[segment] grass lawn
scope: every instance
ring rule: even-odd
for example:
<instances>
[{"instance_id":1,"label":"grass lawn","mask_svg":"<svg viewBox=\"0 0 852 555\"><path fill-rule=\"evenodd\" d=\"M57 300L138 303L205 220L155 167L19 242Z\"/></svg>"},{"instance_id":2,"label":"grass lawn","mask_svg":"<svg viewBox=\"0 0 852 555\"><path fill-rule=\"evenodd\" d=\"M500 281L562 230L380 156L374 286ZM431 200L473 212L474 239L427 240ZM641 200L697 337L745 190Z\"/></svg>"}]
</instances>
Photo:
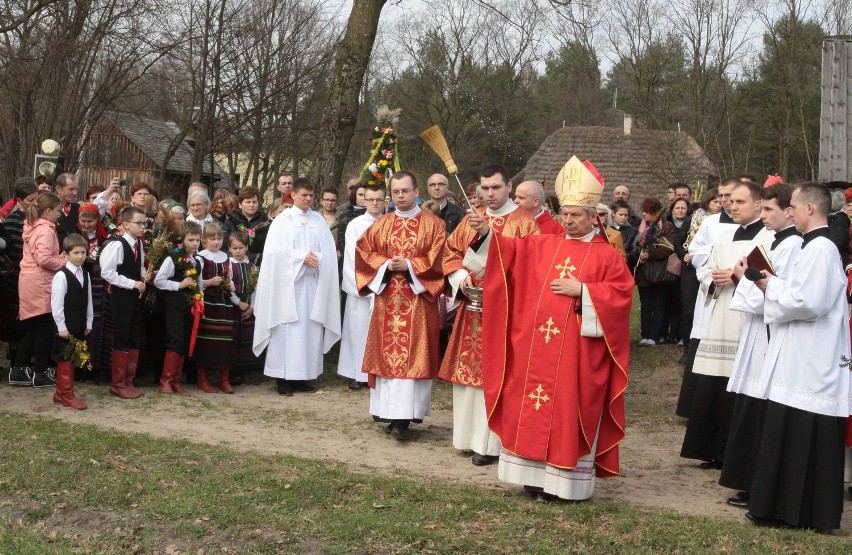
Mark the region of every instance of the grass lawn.
<instances>
[{"instance_id":1,"label":"grass lawn","mask_svg":"<svg viewBox=\"0 0 852 555\"><path fill-rule=\"evenodd\" d=\"M449 553L681 552L850 553L850 538L801 531L760 529L744 523L688 516L624 504L602 502L545 504L534 502L519 492L353 473L339 464L282 456L247 455L225 448L139 435L125 436L96 427L3 414L0 438L0 553Z\"/></svg>"}]
</instances>

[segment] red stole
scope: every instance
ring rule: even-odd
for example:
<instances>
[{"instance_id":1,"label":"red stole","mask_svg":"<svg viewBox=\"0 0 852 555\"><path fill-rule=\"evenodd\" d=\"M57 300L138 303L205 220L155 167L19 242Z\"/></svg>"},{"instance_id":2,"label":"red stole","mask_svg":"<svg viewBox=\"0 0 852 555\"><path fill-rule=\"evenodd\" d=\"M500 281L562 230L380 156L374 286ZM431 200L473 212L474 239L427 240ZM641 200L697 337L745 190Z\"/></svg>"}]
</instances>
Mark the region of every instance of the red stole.
<instances>
[{"instance_id":1,"label":"red stole","mask_svg":"<svg viewBox=\"0 0 852 555\"><path fill-rule=\"evenodd\" d=\"M532 236L522 240L505 238L495 234L492 241L485 281L482 351L490 354L483 359L484 391L490 427L500 438L505 449L522 457L547 463L560 468L575 468L579 458L589 454L597 432L598 438L595 460L598 477L618 474L618 445L624 435L624 392L626 388L629 357L629 322L634 282L620 255L601 237L595 235L589 243L548 235ZM581 315L576 311L581 299L553 294L549 285L554 279L565 278L570 271L587 289L604 333L602 338L580 337Z\"/></svg>"}]
</instances>

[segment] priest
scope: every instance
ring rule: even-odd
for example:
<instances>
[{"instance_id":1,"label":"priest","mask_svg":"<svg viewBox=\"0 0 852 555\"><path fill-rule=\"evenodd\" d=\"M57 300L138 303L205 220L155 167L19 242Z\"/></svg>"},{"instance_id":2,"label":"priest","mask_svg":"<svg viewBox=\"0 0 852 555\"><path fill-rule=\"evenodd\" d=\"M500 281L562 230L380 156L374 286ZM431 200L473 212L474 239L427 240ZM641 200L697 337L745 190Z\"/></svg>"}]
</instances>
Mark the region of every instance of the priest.
<instances>
[{"instance_id":1,"label":"priest","mask_svg":"<svg viewBox=\"0 0 852 555\"><path fill-rule=\"evenodd\" d=\"M340 302L336 250L333 237L325 220L320 214L311 210L314 197L314 186L306 179L297 179L291 190L294 206L286 210L272 221L265 244L254 304L256 319L253 342L253 351L258 357L268 348L263 374L276 378L278 393L285 396L292 396L294 391L312 392L316 389L306 382L316 379L323 371L323 356L340 338Z\"/></svg>"},{"instance_id":2,"label":"priest","mask_svg":"<svg viewBox=\"0 0 852 555\"><path fill-rule=\"evenodd\" d=\"M524 237L539 231L532 213L519 207L509 198L512 188L507 168L498 164L487 164L480 170L480 188L487 207L482 211L470 211L447 240L443 263L444 272L450 285L452 298L459 303L456 319L439 375L443 379L453 384L453 445L456 449L472 451L472 464L482 466L496 462L500 452L499 439L489 430L483 394L481 333L482 321L480 312L468 310L469 300L465 294L465 287L479 286L489 259L487 249L478 254L469 248L472 242L489 232L508 237ZM534 189L528 181L520 195Z\"/></svg>"},{"instance_id":3,"label":"priest","mask_svg":"<svg viewBox=\"0 0 852 555\"><path fill-rule=\"evenodd\" d=\"M388 182L395 208L394 212L381 217L358 239L355 256L356 288L362 296L375 294L375 302L368 333L362 371L369 376L370 394L370 412L376 420L387 422L386 432L397 439L405 439L410 422L418 422L431 413L431 397L432 381L437 375L439 363L439 315L437 301L443 289L441 258L446 236L443 220L429 212L421 210L416 201L419 193L415 176L406 170L394 174Z\"/></svg>"},{"instance_id":4,"label":"priest","mask_svg":"<svg viewBox=\"0 0 852 555\"><path fill-rule=\"evenodd\" d=\"M755 283L765 293L764 322L778 326L768 345L764 371L767 405L759 443L747 517L758 524L778 524L826 530L839 528L843 504L844 445L846 421L852 410L852 396L848 363L850 356L849 311L845 296L846 281L836 247L829 238L828 221L831 199L828 189L820 183L809 182L798 185L793 192L791 206L796 227L803 235L802 247L786 279L771 275Z\"/></svg>"},{"instance_id":5,"label":"priest","mask_svg":"<svg viewBox=\"0 0 852 555\"><path fill-rule=\"evenodd\" d=\"M536 181L532 180L527 180L520 183L516 188L514 198L514 202L522 209L530 213L535 219L541 233L548 233L560 236L564 236L564 229L561 223L552 217L551 213L544 206L545 193L542 185Z\"/></svg>"},{"instance_id":6,"label":"priest","mask_svg":"<svg viewBox=\"0 0 852 555\"><path fill-rule=\"evenodd\" d=\"M573 157L560 172L555 183L567 236L535 235L521 239L488 232L481 248L490 243L490 264L486 271L484 285L482 350L490 354L482 363L485 401L489 425L503 443L497 472L499 479L524 486L527 491L543 499L587 500L594 493L595 477L607 477L619 474L619 444L624 436L624 394L628 379L629 345L629 319L633 298L634 280L618 252L594 230L595 208L603 190L603 180L592 164Z\"/></svg>"},{"instance_id":7,"label":"priest","mask_svg":"<svg viewBox=\"0 0 852 555\"><path fill-rule=\"evenodd\" d=\"M361 296L356 285L355 256L357 240L382 216L385 204L385 190L379 185L370 185L364 188L364 204L367 210L364 214L353 219L347 226L342 271L342 288L346 297L340 353L337 372L341 376L348 379L348 387L352 390L360 390L367 381L367 375L361 371L374 302L374 293Z\"/></svg>"}]
</instances>

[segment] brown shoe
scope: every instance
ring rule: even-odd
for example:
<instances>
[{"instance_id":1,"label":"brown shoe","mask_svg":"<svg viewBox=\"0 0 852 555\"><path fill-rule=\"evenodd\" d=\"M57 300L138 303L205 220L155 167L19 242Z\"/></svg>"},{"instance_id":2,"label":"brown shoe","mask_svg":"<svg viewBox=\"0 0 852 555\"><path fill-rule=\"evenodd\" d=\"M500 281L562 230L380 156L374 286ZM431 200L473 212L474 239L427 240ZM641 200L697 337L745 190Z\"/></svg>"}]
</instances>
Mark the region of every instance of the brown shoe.
<instances>
[{"instance_id":1,"label":"brown shoe","mask_svg":"<svg viewBox=\"0 0 852 555\"><path fill-rule=\"evenodd\" d=\"M233 394L235 391L230 382L230 371L227 367L220 370L220 387L221 391L227 394Z\"/></svg>"},{"instance_id":2,"label":"brown shoe","mask_svg":"<svg viewBox=\"0 0 852 555\"><path fill-rule=\"evenodd\" d=\"M211 385L208 380L208 371L206 367L198 365L197 370L197 388L207 393L215 393L217 392L216 388Z\"/></svg>"}]
</instances>

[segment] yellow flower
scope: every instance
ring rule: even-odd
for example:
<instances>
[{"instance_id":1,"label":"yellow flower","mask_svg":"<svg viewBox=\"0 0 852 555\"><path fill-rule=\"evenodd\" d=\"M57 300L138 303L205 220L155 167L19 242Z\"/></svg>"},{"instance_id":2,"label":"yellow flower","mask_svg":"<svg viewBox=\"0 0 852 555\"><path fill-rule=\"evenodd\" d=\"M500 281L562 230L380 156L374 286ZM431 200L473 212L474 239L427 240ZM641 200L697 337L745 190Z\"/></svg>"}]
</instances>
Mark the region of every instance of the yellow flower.
<instances>
[{"instance_id":1,"label":"yellow flower","mask_svg":"<svg viewBox=\"0 0 852 555\"><path fill-rule=\"evenodd\" d=\"M381 168L383 168L387 166L388 164L387 160L383 159L378 162L378 166Z\"/></svg>"}]
</instances>

